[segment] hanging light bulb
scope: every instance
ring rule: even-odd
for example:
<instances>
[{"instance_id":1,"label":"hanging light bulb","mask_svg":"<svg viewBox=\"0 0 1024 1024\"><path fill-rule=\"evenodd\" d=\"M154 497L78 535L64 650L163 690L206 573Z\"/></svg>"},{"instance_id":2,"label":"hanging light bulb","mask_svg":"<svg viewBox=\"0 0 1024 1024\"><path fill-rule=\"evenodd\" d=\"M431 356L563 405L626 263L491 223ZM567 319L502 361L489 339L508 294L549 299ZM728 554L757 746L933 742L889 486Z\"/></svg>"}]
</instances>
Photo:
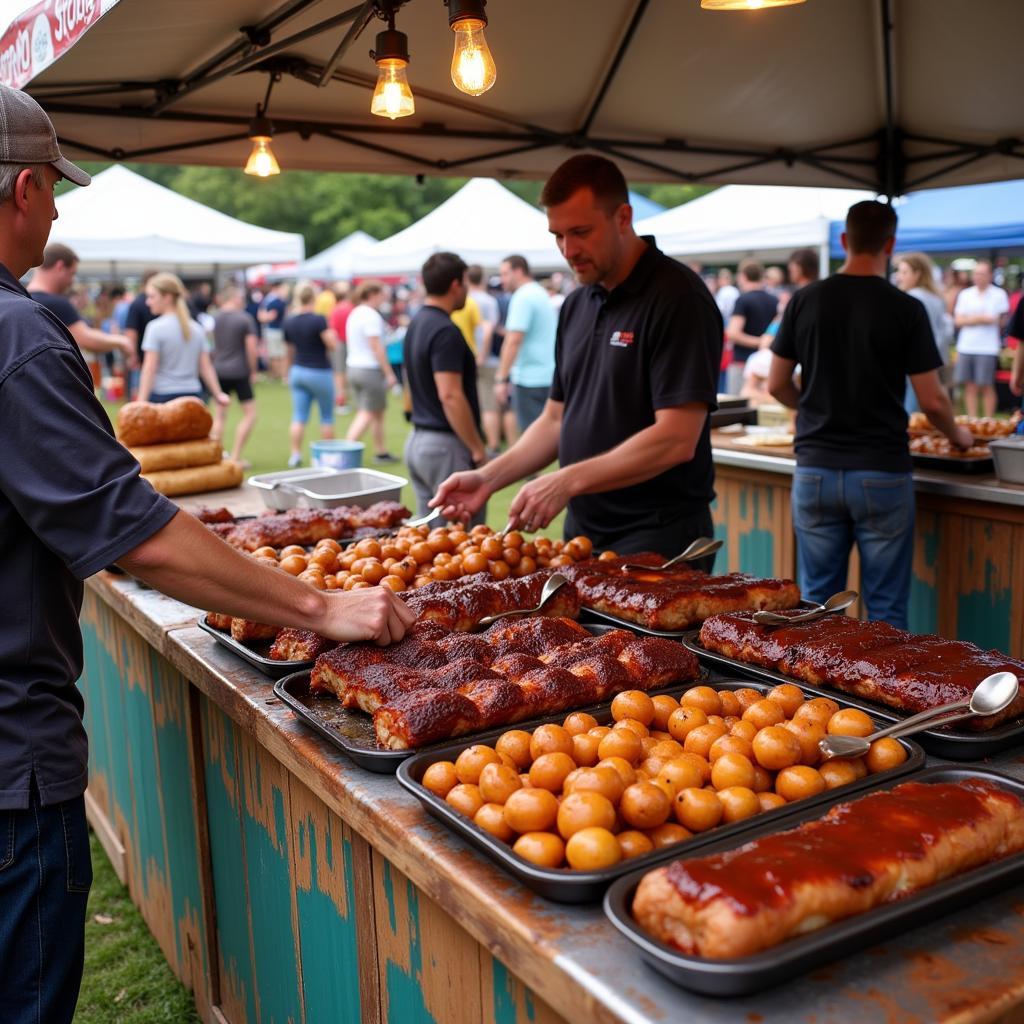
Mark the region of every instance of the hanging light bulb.
<instances>
[{"instance_id":1,"label":"hanging light bulb","mask_svg":"<svg viewBox=\"0 0 1024 1024\"><path fill-rule=\"evenodd\" d=\"M451 69L452 82L460 91L473 96L481 95L494 85L496 78L496 67L483 31L488 22L484 9L486 0L446 0L449 7L449 24L455 35L455 43Z\"/></svg>"},{"instance_id":2,"label":"hanging light bulb","mask_svg":"<svg viewBox=\"0 0 1024 1024\"><path fill-rule=\"evenodd\" d=\"M371 103L371 114L392 119L412 115L415 111L415 103L405 70L409 62L408 43L406 35L392 27L377 35L375 50L370 52L378 67L378 77Z\"/></svg>"},{"instance_id":3,"label":"hanging light bulb","mask_svg":"<svg viewBox=\"0 0 1024 1024\"><path fill-rule=\"evenodd\" d=\"M244 169L244 173L262 178L280 174L280 167L271 147L271 142L273 135L273 126L271 121L259 111L250 123L249 136L253 146Z\"/></svg>"},{"instance_id":4,"label":"hanging light bulb","mask_svg":"<svg viewBox=\"0 0 1024 1024\"><path fill-rule=\"evenodd\" d=\"M701 0L701 7L708 10L739 11L756 10L794 5L804 3L806 0Z\"/></svg>"}]
</instances>

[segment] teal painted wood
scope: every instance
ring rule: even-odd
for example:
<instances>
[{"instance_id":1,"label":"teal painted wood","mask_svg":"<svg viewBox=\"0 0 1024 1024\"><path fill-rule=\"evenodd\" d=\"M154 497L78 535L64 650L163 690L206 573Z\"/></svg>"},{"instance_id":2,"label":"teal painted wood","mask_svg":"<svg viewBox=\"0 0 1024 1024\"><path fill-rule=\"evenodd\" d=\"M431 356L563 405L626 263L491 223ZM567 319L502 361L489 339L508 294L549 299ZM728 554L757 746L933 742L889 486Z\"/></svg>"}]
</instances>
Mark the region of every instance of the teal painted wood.
<instances>
[{"instance_id":1,"label":"teal painted wood","mask_svg":"<svg viewBox=\"0 0 1024 1024\"><path fill-rule=\"evenodd\" d=\"M915 633L938 633L938 618L939 598L937 582L940 541L939 516L918 514L916 522L915 553L908 610L909 629Z\"/></svg>"},{"instance_id":2,"label":"teal painted wood","mask_svg":"<svg viewBox=\"0 0 1024 1024\"><path fill-rule=\"evenodd\" d=\"M1012 591L1009 586L999 587L997 583L1000 572L995 564L987 560L979 567L984 581L983 588L960 592L957 597L957 638L969 641L983 648L992 648L1002 651L1011 651L1011 629ZM967 561L973 577L979 575L975 563L984 556L971 549L967 550Z\"/></svg>"},{"instance_id":3,"label":"teal painted wood","mask_svg":"<svg viewBox=\"0 0 1024 1024\"><path fill-rule=\"evenodd\" d=\"M409 912L409 971L388 958L386 969L388 1024L439 1024L427 1008L419 979L423 969L423 953L419 914L419 894L410 880L404 880L407 888L407 901ZM397 936L398 930L394 892L394 881L390 863L384 861L383 885L388 905L389 924L392 934Z\"/></svg>"},{"instance_id":4,"label":"teal painted wood","mask_svg":"<svg viewBox=\"0 0 1024 1024\"><path fill-rule=\"evenodd\" d=\"M356 923L356 898L352 845L344 837L339 844L332 836L330 822L338 820L324 808L323 817L327 827L320 831L312 813L299 817L296 835L297 884L296 895L305 1019L310 1024L321 1021L342 1020L359 1021L363 1019L359 982L359 950ZM332 891L336 886L324 873L343 871L344 907L340 907ZM305 883L308 865L308 888Z\"/></svg>"},{"instance_id":5,"label":"teal painted wood","mask_svg":"<svg viewBox=\"0 0 1024 1024\"><path fill-rule=\"evenodd\" d=\"M256 1021L255 996L248 918L248 897L245 872L245 855L241 824L241 811L236 729L225 714L204 698L200 702L210 849L211 854L220 978L220 1002L231 1024Z\"/></svg>"},{"instance_id":6,"label":"teal painted wood","mask_svg":"<svg viewBox=\"0 0 1024 1024\"><path fill-rule=\"evenodd\" d=\"M770 488L743 485L739 492L739 564L744 572L757 576L769 578L774 575L774 491Z\"/></svg>"},{"instance_id":7,"label":"teal painted wood","mask_svg":"<svg viewBox=\"0 0 1024 1024\"><path fill-rule=\"evenodd\" d=\"M91 796L97 800L104 815L114 828L116 820L111 790L112 781L111 766L111 738L107 724L106 704L110 685L105 679L115 678L117 682L116 700L120 701L119 675L108 653L101 643L94 622L83 619L81 624L84 657L83 672L78 684L83 695L85 710L84 722L89 740L89 774Z\"/></svg>"},{"instance_id":8,"label":"teal painted wood","mask_svg":"<svg viewBox=\"0 0 1024 1024\"><path fill-rule=\"evenodd\" d=\"M513 977L501 962L492 958L492 984L494 1013L493 1024L521 1024L522 1019L519 1015L518 1008L514 995L514 984ZM532 992L524 986L518 985L523 995L524 1011L526 1021L532 1022L536 1020L536 1010Z\"/></svg>"}]
</instances>

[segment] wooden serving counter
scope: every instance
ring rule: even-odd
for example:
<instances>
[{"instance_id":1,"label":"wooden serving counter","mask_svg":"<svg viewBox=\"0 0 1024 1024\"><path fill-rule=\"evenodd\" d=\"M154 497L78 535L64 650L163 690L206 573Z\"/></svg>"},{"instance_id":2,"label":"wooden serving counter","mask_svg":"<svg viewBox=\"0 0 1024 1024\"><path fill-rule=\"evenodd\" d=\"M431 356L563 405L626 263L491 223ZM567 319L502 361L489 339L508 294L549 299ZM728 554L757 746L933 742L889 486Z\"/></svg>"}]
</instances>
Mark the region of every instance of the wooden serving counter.
<instances>
[{"instance_id":1,"label":"wooden serving counter","mask_svg":"<svg viewBox=\"0 0 1024 1024\"><path fill-rule=\"evenodd\" d=\"M914 471L917 498L915 542L909 614L911 631L968 640L984 648L993 648L1024 658L1024 495L1024 486L1003 484L993 475L966 475L934 471ZM716 568L796 578L796 551L790 503L795 458L791 448L744 448L735 443L736 434L712 431L717 499L713 508L716 536L726 541ZM858 590L859 570L856 557L851 558L850 586Z\"/></svg>"},{"instance_id":2,"label":"wooden serving counter","mask_svg":"<svg viewBox=\"0 0 1024 1024\"><path fill-rule=\"evenodd\" d=\"M308 730L272 694L272 684L193 625L198 612L123 578L102 572L88 581L82 619L87 664L82 680L91 745L89 817L176 974L191 988L204 1021L243 1022L505 1024L572 1022L768 1022L876 1020L1007 1021L1024 1006L1024 886L763 994L717 1001L677 989L645 966L631 946L606 923L599 907L564 907L534 896L435 821L390 778L361 770ZM1024 779L1024 757L1009 755L996 765Z\"/></svg>"}]
</instances>

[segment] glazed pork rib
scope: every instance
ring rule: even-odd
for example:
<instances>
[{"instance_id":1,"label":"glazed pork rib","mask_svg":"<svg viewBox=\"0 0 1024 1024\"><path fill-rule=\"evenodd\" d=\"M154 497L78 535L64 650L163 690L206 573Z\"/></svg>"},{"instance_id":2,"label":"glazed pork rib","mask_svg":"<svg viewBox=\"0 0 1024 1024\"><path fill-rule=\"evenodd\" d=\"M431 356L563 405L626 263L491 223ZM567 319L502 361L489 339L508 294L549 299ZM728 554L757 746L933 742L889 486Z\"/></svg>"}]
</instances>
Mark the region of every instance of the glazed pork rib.
<instances>
[{"instance_id":1,"label":"glazed pork rib","mask_svg":"<svg viewBox=\"0 0 1024 1024\"><path fill-rule=\"evenodd\" d=\"M1009 670L1024 684L1024 664L995 651L985 651L972 644L931 635L916 635L881 622L868 622L836 615L810 623L771 628L756 623L749 612L714 616L701 626L700 643L707 649L741 661L775 670L813 686L827 686L912 714L969 697L978 683L990 673ZM974 731L987 731L1024 714L1024 686L1014 702L1000 714L970 719L964 726Z\"/></svg>"},{"instance_id":2,"label":"glazed pork rib","mask_svg":"<svg viewBox=\"0 0 1024 1024\"><path fill-rule=\"evenodd\" d=\"M676 862L643 876L631 907L636 921L656 939L687 954L720 960L744 957L925 888L950 877L1024 849L1024 804L1017 796L985 779L952 783L908 783L831 808L826 817L719 854Z\"/></svg>"},{"instance_id":3,"label":"glazed pork rib","mask_svg":"<svg viewBox=\"0 0 1024 1024\"><path fill-rule=\"evenodd\" d=\"M311 675L310 691L335 694L344 706L372 714L378 742L385 749L406 749L604 700L625 689L651 689L696 678L700 671L696 658L680 644L657 638L642 638L620 629L595 637L571 619L534 616L495 625L482 634L446 633L436 622L418 623L406 638L386 649L367 644L343 645L319 657Z\"/></svg>"},{"instance_id":4,"label":"glazed pork rib","mask_svg":"<svg viewBox=\"0 0 1024 1024\"><path fill-rule=\"evenodd\" d=\"M635 569L624 571L624 563L658 565L664 562L663 557L649 552L607 560L592 560L561 569L576 584L582 605L655 630L680 632L713 615L729 611L766 609L777 610L793 608L799 603L800 593L796 584L791 580L763 579L741 573L709 575L691 568L675 567L665 572L647 572Z\"/></svg>"}]
</instances>

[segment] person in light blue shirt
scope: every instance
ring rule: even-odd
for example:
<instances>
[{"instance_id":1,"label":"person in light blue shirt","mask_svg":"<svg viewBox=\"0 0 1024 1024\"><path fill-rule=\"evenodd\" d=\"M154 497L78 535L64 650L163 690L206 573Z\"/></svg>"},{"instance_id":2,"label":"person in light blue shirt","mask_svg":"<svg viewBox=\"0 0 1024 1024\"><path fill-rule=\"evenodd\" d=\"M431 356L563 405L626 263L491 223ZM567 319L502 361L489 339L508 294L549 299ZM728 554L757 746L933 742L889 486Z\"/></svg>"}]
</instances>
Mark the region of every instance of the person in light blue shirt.
<instances>
[{"instance_id":1,"label":"person in light blue shirt","mask_svg":"<svg viewBox=\"0 0 1024 1024\"><path fill-rule=\"evenodd\" d=\"M502 286L511 296L505 324L505 335L501 350L500 363L495 379L495 393L501 408L508 404L510 383L512 403L520 432L524 431L540 414L546 402L555 367L554 354L558 315L546 290L532 278L527 260L519 255L511 255L502 261L500 269Z\"/></svg>"}]
</instances>

